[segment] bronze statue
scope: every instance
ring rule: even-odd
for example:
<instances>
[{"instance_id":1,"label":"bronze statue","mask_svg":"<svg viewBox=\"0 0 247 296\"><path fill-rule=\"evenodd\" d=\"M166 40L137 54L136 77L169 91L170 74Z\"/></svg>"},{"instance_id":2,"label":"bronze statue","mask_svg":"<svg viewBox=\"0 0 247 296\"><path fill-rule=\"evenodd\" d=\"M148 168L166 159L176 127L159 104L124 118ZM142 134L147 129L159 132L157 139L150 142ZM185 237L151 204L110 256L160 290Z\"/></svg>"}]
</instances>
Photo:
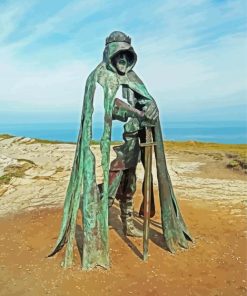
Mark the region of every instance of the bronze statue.
<instances>
[{"instance_id":1,"label":"bronze statue","mask_svg":"<svg viewBox=\"0 0 247 296\"><path fill-rule=\"evenodd\" d=\"M127 235L141 237L143 232L134 227L133 220L133 198L136 188L136 177L135 172L137 163L141 160L145 169L143 192L147 202L142 204L139 214L145 217L144 238L144 259L147 258L148 221L155 213L153 188L151 170L151 150L153 145L155 152L163 233L168 249L174 253L178 247L188 248L188 240L192 241L179 209L167 168L157 105L141 80L133 70L137 57L131 43L131 38L121 32L115 31L107 38L103 56L103 60L89 76L86 83L80 128L73 166L64 204L64 210L60 232L55 248L49 256L53 255L57 252L67 243L63 267L71 266L73 257L73 243L75 235L76 217L80 206L83 218L83 252L82 265L84 269L90 269L98 265L107 268L109 267L108 213L108 209L114 202L115 197L119 200L124 234ZM104 91L104 129L100 144L102 156L101 162L103 170L104 179L102 184L97 184L95 172L95 157L90 148L90 142L92 138L92 118L96 83L100 84ZM114 147L117 157L111 164L109 162L112 120L119 120L125 123L123 136L124 142L121 146ZM122 95L127 102L115 98L119 87L122 87Z\"/></svg>"}]
</instances>

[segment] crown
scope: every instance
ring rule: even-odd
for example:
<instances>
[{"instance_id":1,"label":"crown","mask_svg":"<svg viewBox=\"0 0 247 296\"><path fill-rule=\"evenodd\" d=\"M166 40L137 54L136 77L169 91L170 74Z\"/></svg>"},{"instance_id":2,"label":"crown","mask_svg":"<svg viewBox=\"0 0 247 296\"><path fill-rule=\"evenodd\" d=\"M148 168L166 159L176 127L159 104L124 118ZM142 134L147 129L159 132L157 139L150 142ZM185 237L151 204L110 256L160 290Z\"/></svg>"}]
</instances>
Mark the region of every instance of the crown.
<instances>
[{"instance_id":1,"label":"crown","mask_svg":"<svg viewBox=\"0 0 247 296\"><path fill-rule=\"evenodd\" d=\"M113 32L109 35L110 36L106 38L106 45L113 42L125 42L129 44L131 44L131 38L123 33L119 31L115 31Z\"/></svg>"}]
</instances>

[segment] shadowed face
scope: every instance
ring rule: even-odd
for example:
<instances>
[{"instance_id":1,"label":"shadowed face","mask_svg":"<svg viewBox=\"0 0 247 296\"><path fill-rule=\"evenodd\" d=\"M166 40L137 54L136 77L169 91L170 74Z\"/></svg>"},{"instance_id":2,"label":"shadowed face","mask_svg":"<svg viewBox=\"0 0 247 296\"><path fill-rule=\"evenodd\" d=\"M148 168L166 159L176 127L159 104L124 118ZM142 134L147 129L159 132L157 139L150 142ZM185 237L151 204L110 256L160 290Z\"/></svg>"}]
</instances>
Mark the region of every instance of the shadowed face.
<instances>
[{"instance_id":1,"label":"shadowed face","mask_svg":"<svg viewBox=\"0 0 247 296\"><path fill-rule=\"evenodd\" d=\"M118 53L114 58L114 63L115 67L119 73L120 74L125 74L127 70L128 64L128 58L126 53Z\"/></svg>"}]
</instances>

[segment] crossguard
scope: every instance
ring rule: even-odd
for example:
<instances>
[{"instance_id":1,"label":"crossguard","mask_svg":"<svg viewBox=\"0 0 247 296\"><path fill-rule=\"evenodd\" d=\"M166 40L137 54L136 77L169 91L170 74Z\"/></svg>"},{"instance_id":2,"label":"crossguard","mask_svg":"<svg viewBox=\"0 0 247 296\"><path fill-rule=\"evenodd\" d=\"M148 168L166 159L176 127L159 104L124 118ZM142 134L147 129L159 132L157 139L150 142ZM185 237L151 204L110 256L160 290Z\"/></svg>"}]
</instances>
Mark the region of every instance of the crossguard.
<instances>
[{"instance_id":1,"label":"crossguard","mask_svg":"<svg viewBox=\"0 0 247 296\"><path fill-rule=\"evenodd\" d=\"M148 147L157 145L157 143L155 142L151 142L147 143L140 143L139 146L142 147Z\"/></svg>"},{"instance_id":2,"label":"crossguard","mask_svg":"<svg viewBox=\"0 0 247 296\"><path fill-rule=\"evenodd\" d=\"M145 127L146 131L146 142L144 143L140 143L140 147L145 147L154 146L158 143L154 142L153 143L152 135L152 131L151 127Z\"/></svg>"}]
</instances>

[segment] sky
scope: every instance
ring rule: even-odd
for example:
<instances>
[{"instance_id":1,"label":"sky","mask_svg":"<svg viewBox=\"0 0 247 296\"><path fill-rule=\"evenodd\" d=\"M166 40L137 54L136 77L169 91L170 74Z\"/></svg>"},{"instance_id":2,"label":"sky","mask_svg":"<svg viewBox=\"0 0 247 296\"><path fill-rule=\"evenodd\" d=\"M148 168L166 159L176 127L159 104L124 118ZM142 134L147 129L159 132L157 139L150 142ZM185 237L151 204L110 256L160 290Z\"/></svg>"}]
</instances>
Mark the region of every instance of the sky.
<instances>
[{"instance_id":1,"label":"sky","mask_svg":"<svg viewBox=\"0 0 247 296\"><path fill-rule=\"evenodd\" d=\"M132 43L139 59L134 69L143 81L157 103L160 110L162 121L247 121L247 35L247 1L201 0L155 0L151 1L143 0L128 1L124 0L82 0L34 0L8 1L0 0L0 123L72 122L80 120L86 78L101 61L106 37L114 30L123 31L132 38ZM101 116L103 111L102 100L95 100L95 114Z\"/></svg>"}]
</instances>

